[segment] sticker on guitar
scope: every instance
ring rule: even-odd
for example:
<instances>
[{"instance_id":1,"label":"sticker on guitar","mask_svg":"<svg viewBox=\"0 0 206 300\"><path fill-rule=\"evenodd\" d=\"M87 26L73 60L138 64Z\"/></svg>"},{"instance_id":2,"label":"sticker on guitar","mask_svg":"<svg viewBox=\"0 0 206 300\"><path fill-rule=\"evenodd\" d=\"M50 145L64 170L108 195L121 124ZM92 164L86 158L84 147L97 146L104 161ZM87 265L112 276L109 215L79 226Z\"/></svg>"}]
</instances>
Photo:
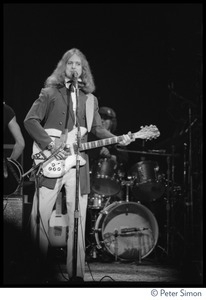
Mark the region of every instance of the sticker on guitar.
<instances>
[{"instance_id":1,"label":"sticker on guitar","mask_svg":"<svg viewBox=\"0 0 206 300\"><path fill-rule=\"evenodd\" d=\"M42 172L45 177L54 178L58 178L63 176L67 172L74 166L76 165L76 144L77 130L76 128L68 133L66 143L66 150L68 154L65 160L57 160L54 156L50 159L44 162L44 160L49 158L51 156L51 152L47 150L42 151L34 141L33 148L33 152L32 157L36 165L42 163ZM148 126L141 126L141 128L138 132L129 134L132 140L139 139L149 140L154 139L160 136L160 133L158 129L155 125L150 125ZM80 151L83 151L91 149L110 145L118 143L123 139L123 135L95 141L83 143L81 145ZM59 140L62 134L62 132L56 129L45 129L55 143L59 144ZM80 127L81 137L85 136L87 129L83 127ZM87 162L79 154L80 166L84 165Z\"/></svg>"}]
</instances>

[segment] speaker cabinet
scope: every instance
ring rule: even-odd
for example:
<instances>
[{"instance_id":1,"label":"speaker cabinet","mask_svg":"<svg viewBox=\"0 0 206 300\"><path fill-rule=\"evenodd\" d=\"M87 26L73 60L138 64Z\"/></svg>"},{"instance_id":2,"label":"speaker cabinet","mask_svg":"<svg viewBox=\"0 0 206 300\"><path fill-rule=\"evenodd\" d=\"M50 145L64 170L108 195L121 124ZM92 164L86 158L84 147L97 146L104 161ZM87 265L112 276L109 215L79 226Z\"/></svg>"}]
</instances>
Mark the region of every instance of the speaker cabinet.
<instances>
[{"instance_id":1,"label":"speaker cabinet","mask_svg":"<svg viewBox=\"0 0 206 300\"><path fill-rule=\"evenodd\" d=\"M14 145L12 144L4 144L4 158L7 158L8 160L4 161L4 170L6 174L7 172L7 176L4 176L3 190L4 196L15 196L13 195L19 196L23 196L23 191L22 178L23 172L24 174L23 167L23 151L17 161L12 160L9 158L12 152Z\"/></svg>"},{"instance_id":2,"label":"speaker cabinet","mask_svg":"<svg viewBox=\"0 0 206 300\"><path fill-rule=\"evenodd\" d=\"M7 198L5 196L3 203L3 210L4 222L4 226L5 230L8 228L12 228L19 231L22 231L23 227L23 197L19 197Z\"/></svg>"}]
</instances>

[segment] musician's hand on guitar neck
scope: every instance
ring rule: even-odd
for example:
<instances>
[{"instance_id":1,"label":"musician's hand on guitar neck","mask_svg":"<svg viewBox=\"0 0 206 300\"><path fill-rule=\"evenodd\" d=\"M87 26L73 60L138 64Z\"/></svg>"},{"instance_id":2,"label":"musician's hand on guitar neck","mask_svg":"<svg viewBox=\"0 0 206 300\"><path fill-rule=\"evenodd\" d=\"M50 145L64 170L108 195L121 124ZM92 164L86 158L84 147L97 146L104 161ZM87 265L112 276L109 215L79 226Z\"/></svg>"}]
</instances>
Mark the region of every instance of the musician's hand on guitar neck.
<instances>
[{"instance_id":1,"label":"musician's hand on guitar neck","mask_svg":"<svg viewBox=\"0 0 206 300\"><path fill-rule=\"evenodd\" d=\"M122 141L118 144L122 146L127 146L128 145L135 140L132 136L131 132L127 132L129 133L126 135L122 135L123 138Z\"/></svg>"}]
</instances>

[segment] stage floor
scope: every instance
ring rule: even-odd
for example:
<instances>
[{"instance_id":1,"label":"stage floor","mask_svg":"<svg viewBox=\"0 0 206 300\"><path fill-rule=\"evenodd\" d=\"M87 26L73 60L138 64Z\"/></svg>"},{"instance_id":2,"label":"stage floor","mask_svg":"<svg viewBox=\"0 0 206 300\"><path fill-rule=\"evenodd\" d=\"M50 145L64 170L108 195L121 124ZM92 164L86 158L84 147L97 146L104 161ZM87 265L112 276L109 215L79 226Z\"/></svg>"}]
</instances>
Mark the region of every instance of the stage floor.
<instances>
[{"instance_id":1,"label":"stage floor","mask_svg":"<svg viewBox=\"0 0 206 300\"><path fill-rule=\"evenodd\" d=\"M4 286L45 287L73 287L77 286L94 287L136 287L153 286L160 287L164 286L173 287L186 287L203 286L202 267L200 261L194 261L176 262L169 259L165 253L158 253L155 251L150 255L140 261L123 261L118 259L116 260L110 256L106 255L97 255L96 260L90 256L86 257L84 281L69 280L66 268L66 261L64 249L58 249L50 251L49 266L49 273L43 275L44 270L30 253L25 254L23 260L19 261L13 261L13 265L10 265L4 277Z\"/></svg>"}]
</instances>

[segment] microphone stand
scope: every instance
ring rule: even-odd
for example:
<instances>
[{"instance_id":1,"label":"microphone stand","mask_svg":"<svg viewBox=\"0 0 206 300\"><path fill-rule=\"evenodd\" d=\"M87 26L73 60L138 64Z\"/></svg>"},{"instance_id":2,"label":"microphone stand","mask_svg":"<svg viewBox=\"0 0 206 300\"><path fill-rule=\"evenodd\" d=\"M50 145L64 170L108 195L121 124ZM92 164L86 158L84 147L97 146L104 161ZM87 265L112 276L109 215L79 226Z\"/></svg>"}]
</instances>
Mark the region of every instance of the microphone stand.
<instances>
[{"instance_id":1,"label":"microphone stand","mask_svg":"<svg viewBox=\"0 0 206 300\"><path fill-rule=\"evenodd\" d=\"M166 204L166 252L169 258L170 254L170 180L171 170L170 172L171 165L170 156L167 156L167 187Z\"/></svg>"},{"instance_id":2,"label":"microphone stand","mask_svg":"<svg viewBox=\"0 0 206 300\"><path fill-rule=\"evenodd\" d=\"M79 185L80 165L80 160L79 156L81 143L81 135L80 128L78 120L78 112L79 96L78 81L77 76L74 76L74 82L76 98L76 121L77 135L76 164L76 193L75 202L74 219L74 223L73 252L73 275L71 279L73 281L77 280L78 282L77 271L77 263L78 243L78 232L79 212Z\"/></svg>"}]
</instances>

